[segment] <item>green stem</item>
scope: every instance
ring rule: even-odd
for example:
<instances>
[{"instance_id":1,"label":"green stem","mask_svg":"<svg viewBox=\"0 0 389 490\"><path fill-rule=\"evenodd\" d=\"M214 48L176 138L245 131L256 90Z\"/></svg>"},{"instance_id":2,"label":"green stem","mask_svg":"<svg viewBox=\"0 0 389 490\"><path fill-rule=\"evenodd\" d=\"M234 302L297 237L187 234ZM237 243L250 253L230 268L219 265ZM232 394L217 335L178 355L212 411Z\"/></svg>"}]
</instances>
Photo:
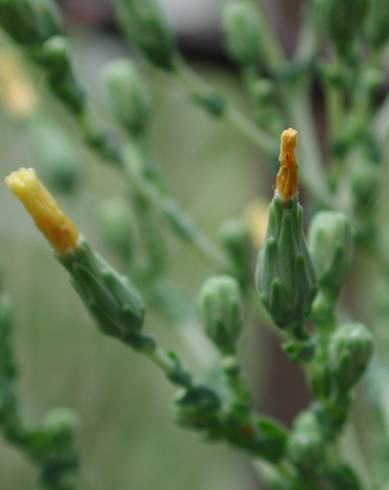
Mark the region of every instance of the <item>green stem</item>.
<instances>
[{"instance_id":1,"label":"green stem","mask_svg":"<svg viewBox=\"0 0 389 490\"><path fill-rule=\"evenodd\" d=\"M156 209L159 209L175 230L179 236L184 238L205 258L222 270L229 270L229 262L223 251L216 246L204 233L199 230L189 215L180 208L174 199L169 196L164 194L158 189L154 183L142 176L140 171L143 167L143 160L139 146L129 143L125 146L121 147L117 154L113 156L113 160L117 167L121 169L126 175L130 184L136 188L137 192L141 193ZM77 120L81 129L86 137L86 141L94 152L102 159L106 160L106 154L98 147L91 144L91 136L99 134L99 132L91 118L89 113L85 113L82 118Z\"/></svg>"},{"instance_id":2,"label":"green stem","mask_svg":"<svg viewBox=\"0 0 389 490\"><path fill-rule=\"evenodd\" d=\"M258 127L235 107L230 104L226 104L224 108L219 115L222 118L254 144L259 147L264 154L269 157L274 157L275 151L277 147L277 141L266 132ZM199 100L206 98L215 93L214 89L207 84L199 75L189 68L183 60L179 59L176 63L174 72L177 78L186 88L195 100Z\"/></svg>"},{"instance_id":3,"label":"green stem","mask_svg":"<svg viewBox=\"0 0 389 490\"><path fill-rule=\"evenodd\" d=\"M230 266L229 260L222 250L209 239L204 233L200 231L192 220L190 216L180 209L172 198L160 191L153 183L142 176L140 170L143 164L139 149L136 145L128 145L125 149L124 164L124 170L128 178L130 183L150 204L161 212L164 217L176 230L181 237L185 239L205 258L222 270L228 270Z\"/></svg>"}]
</instances>

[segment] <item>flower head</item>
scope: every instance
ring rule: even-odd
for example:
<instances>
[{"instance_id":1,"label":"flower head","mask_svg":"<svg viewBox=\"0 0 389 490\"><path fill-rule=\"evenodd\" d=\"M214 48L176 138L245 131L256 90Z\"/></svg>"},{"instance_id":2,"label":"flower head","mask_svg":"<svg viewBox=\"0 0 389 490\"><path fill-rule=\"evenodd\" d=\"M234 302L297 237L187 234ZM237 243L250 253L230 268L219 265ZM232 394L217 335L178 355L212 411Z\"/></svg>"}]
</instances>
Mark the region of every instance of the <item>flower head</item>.
<instances>
[{"instance_id":1,"label":"flower head","mask_svg":"<svg viewBox=\"0 0 389 490\"><path fill-rule=\"evenodd\" d=\"M35 222L36 225L60 255L76 247L79 237L79 233L76 227L72 222L61 210L53 197L38 178L33 168L26 169L22 168L19 170L11 173L5 180L7 186L18 198L23 204Z\"/></svg>"},{"instance_id":2,"label":"flower head","mask_svg":"<svg viewBox=\"0 0 389 490\"><path fill-rule=\"evenodd\" d=\"M276 187L278 194L283 201L287 201L296 195L298 191L298 164L295 155L295 151L297 143L297 131L291 128L290 128L282 132L279 160L281 166L278 173Z\"/></svg>"}]
</instances>

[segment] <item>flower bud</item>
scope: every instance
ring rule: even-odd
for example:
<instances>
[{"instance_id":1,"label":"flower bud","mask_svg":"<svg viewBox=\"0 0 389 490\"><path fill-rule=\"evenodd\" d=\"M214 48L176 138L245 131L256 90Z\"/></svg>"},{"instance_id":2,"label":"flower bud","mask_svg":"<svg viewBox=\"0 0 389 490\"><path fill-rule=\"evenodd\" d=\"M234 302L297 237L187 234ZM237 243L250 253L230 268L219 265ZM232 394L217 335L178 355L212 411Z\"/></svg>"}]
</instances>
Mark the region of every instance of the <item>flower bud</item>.
<instances>
[{"instance_id":1,"label":"flower bud","mask_svg":"<svg viewBox=\"0 0 389 490\"><path fill-rule=\"evenodd\" d=\"M313 473L319 470L323 459L323 439L315 415L309 411L304 411L295 420L293 429L288 440L288 453L293 463L303 472Z\"/></svg>"},{"instance_id":2,"label":"flower bud","mask_svg":"<svg viewBox=\"0 0 389 490\"><path fill-rule=\"evenodd\" d=\"M145 312L143 300L138 291L104 261L98 254L93 251L85 241L81 241L76 248L58 257L61 262L70 274L72 284L86 307L104 334L117 338L137 348L139 340L142 340L142 329Z\"/></svg>"},{"instance_id":3,"label":"flower bud","mask_svg":"<svg viewBox=\"0 0 389 490\"><path fill-rule=\"evenodd\" d=\"M57 408L48 412L43 422L43 426L46 431L54 435L58 438L62 438L65 439L72 436L74 432L77 428L79 423L77 413L70 409L64 408Z\"/></svg>"},{"instance_id":4,"label":"flower bud","mask_svg":"<svg viewBox=\"0 0 389 490\"><path fill-rule=\"evenodd\" d=\"M115 337L139 350L154 349L155 344L152 338L142 335L142 328L145 314L143 300L138 291L113 269L96 253L89 246L85 240L81 239L77 228L59 207L53 197L39 180L33 169L22 169L12 173L6 180L7 185L22 202L34 220L37 226L53 246L57 254L57 258L68 271L73 285L87 309L95 320L103 333L110 336Z\"/></svg>"},{"instance_id":5,"label":"flower bud","mask_svg":"<svg viewBox=\"0 0 389 490\"><path fill-rule=\"evenodd\" d=\"M350 268L352 259L353 239L352 226L347 216L340 212L327 211L323 211L316 214L310 227L309 232L309 246L311 255L318 279L319 285L326 294L332 298L336 298Z\"/></svg>"},{"instance_id":6,"label":"flower bud","mask_svg":"<svg viewBox=\"0 0 389 490\"><path fill-rule=\"evenodd\" d=\"M239 63L243 65L256 65L261 55L261 39L260 26L261 22L258 11L255 7L244 2L235 2L228 5L224 11L223 24L227 48L231 56Z\"/></svg>"},{"instance_id":7,"label":"flower bud","mask_svg":"<svg viewBox=\"0 0 389 490\"><path fill-rule=\"evenodd\" d=\"M262 301L272 317L274 322L281 328L293 328L301 326L308 315L317 290L315 274L309 253L306 245L302 222L302 209L296 198L290 199L286 205L279 197L275 196L269 207L269 221L266 238L258 256L256 275L256 284Z\"/></svg>"},{"instance_id":8,"label":"flower bud","mask_svg":"<svg viewBox=\"0 0 389 490\"><path fill-rule=\"evenodd\" d=\"M350 172L351 184L354 197L359 208L371 209L376 203L379 191L378 192L381 175L380 168L376 163L363 160L352 166Z\"/></svg>"},{"instance_id":9,"label":"flower bud","mask_svg":"<svg viewBox=\"0 0 389 490\"><path fill-rule=\"evenodd\" d=\"M199 301L199 308L203 323L207 334L223 353L230 353L235 351L235 345L239 337L243 327L242 308L242 302L240 290L237 281L231 277L227 276L219 276L207 280L201 291Z\"/></svg>"},{"instance_id":10,"label":"flower bud","mask_svg":"<svg viewBox=\"0 0 389 490\"><path fill-rule=\"evenodd\" d=\"M345 56L349 55L351 47L358 35L362 32L364 23L366 19L369 7L369 0L315 0L321 10L322 15L318 20L325 25L330 39L333 43L337 51L341 56Z\"/></svg>"},{"instance_id":11,"label":"flower bud","mask_svg":"<svg viewBox=\"0 0 389 490\"><path fill-rule=\"evenodd\" d=\"M191 388L184 389L178 393L175 401L176 411L176 421L181 426L191 428L198 430L214 430L218 424L218 412L221 406L221 401L215 392L206 386L199 385Z\"/></svg>"},{"instance_id":12,"label":"flower bud","mask_svg":"<svg viewBox=\"0 0 389 490\"><path fill-rule=\"evenodd\" d=\"M157 0L117 0L119 19L125 31L142 52L147 59L161 68L168 70L172 69L174 64L174 60L176 53L172 31L167 18Z\"/></svg>"},{"instance_id":13,"label":"flower bud","mask_svg":"<svg viewBox=\"0 0 389 490\"><path fill-rule=\"evenodd\" d=\"M51 37L61 33L61 27L58 12L55 3L51 0L0 0L0 26L18 43L24 45L28 48L34 47L41 44Z\"/></svg>"},{"instance_id":14,"label":"flower bud","mask_svg":"<svg viewBox=\"0 0 389 490\"><path fill-rule=\"evenodd\" d=\"M59 488L71 488L79 468L79 456L75 441L75 433L78 423L77 414L71 410L62 408L53 410L48 413L42 423L35 429L26 431L23 437L23 444L25 450L32 460L36 462L42 469L40 480L43 486L52 486L55 481Z\"/></svg>"},{"instance_id":15,"label":"flower bud","mask_svg":"<svg viewBox=\"0 0 389 490\"><path fill-rule=\"evenodd\" d=\"M297 329L301 328L310 311L312 303L317 291L315 273L307 247L303 227L303 212L298 200L298 166L295 154L295 150L297 142L297 131L291 128L282 133L279 159L281 166L277 176L276 192L268 210L269 218L266 237L257 259L256 284L262 301L272 317L274 322L281 328L288 328Z\"/></svg>"},{"instance_id":16,"label":"flower bud","mask_svg":"<svg viewBox=\"0 0 389 490\"><path fill-rule=\"evenodd\" d=\"M110 105L113 113L118 122L128 131L132 134L138 135L143 133L148 122L149 110L149 94L135 64L128 60L118 60L109 64L105 71L105 79Z\"/></svg>"},{"instance_id":17,"label":"flower bud","mask_svg":"<svg viewBox=\"0 0 389 490\"><path fill-rule=\"evenodd\" d=\"M368 28L368 33L371 40L374 46L378 48L382 47L388 41L389 37L389 2L386 0L371 0L370 5L370 12Z\"/></svg>"},{"instance_id":18,"label":"flower bud","mask_svg":"<svg viewBox=\"0 0 389 490\"><path fill-rule=\"evenodd\" d=\"M100 207L99 212L99 221L104 240L110 248L115 251L121 256L128 258L131 254L133 233L133 229L129 212L128 206L121 198L117 197L105 201Z\"/></svg>"},{"instance_id":19,"label":"flower bud","mask_svg":"<svg viewBox=\"0 0 389 490\"><path fill-rule=\"evenodd\" d=\"M350 323L337 328L331 338L329 349L329 362L333 377L337 385L340 390L348 390L354 386L359 380L366 370L372 358L374 347L374 340L372 335L364 325L357 323Z\"/></svg>"},{"instance_id":20,"label":"flower bud","mask_svg":"<svg viewBox=\"0 0 389 490\"><path fill-rule=\"evenodd\" d=\"M43 120L42 118L33 117L29 122L27 133L34 160L38 162L38 167L39 172L54 191L58 191L67 194L72 194L76 190L81 178L81 157L77 153L74 143L67 136L62 130L50 121Z\"/></svg>"},{"instance_id":21,"label":"flower bud","mask_svg":"<svg viewBox=\"0 0 389 490\"><path fill-rule=\"evenodd\" d=\"M47 72L48 82L50 89L73 113L78 114L82 112L84 108L84 94L74 76L69 54L69 49L66 38L59 36L54 36L43 44L39 60Z\"/></svg>"}]
</instances>

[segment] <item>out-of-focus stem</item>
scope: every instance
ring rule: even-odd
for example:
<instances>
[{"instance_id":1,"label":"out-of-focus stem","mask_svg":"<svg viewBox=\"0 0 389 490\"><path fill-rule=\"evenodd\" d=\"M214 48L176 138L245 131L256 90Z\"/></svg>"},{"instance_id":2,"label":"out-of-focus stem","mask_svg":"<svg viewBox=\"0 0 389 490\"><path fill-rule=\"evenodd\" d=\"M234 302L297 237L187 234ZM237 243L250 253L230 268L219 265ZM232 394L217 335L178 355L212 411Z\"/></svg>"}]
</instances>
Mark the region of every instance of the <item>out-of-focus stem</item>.
<instances>
[{"instance_id":1,"label":"out-of-focus stem","mask_svg":"<svg viewBox=\"0 0 389 490\"><path fill-rule=\"evenodd\" d=\"M277 141L273 137L263 130L259 128L248 118L235 107L230 104L226 104L224 111L220 115L220 117L241 133L249 140L261 149L266 156L274 157L274 153L277 146ZM177 77L190 93L195 98L209 95L211 93L215 92L199 75L189 68L187 64L181 60L177 60L175 67L175 73Z\"/></svg>"}]
</instances>

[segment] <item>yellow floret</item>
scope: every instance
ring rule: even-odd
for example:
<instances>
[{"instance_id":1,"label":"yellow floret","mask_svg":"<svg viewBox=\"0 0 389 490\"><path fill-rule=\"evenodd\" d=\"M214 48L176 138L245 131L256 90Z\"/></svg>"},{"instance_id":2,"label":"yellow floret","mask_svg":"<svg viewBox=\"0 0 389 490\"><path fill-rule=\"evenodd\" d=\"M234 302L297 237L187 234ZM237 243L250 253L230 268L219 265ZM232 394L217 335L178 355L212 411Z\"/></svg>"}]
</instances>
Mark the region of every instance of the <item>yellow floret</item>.
<instances>
[{"instance_id":1,"label":"yellow floret","mask_svg":"<svg viewBox=\"0 0 389 490\"><path fill-rule=\"evenodd\" d=\"M281 166L277 176L277 181L276 188L281 199L285 201L295 196L298 191L298 164L295 155L295 151L297 144L297 131L291 128L290 128L282 132L279 161Z\"/></svg>"},{"instance_id":2,"label":"yellow floret","mask_svg":"<svg viewBox=\"0 0 389 490\"><path fill-rule=\"evenodd\" d=\"M37 226L59 254L63 254L67 251L74 249L77 245L79 233L76 227L72 222L61 210L53 197L41 182L32 168L27 169L23 168L19 170L11 173L5 180L7 186L19 199L23 204L34 220Z\"/></svg>"}]
</instances>

